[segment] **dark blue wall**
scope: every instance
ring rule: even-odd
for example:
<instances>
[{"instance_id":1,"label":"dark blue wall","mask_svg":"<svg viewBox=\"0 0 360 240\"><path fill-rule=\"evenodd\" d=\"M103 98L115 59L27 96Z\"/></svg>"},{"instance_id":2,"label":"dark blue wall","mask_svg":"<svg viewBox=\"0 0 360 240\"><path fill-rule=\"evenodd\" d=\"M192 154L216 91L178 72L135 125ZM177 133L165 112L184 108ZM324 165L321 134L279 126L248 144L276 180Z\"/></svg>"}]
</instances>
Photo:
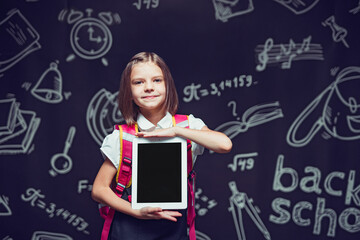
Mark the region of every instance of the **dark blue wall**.
<instances>
[{"instance_id":1,"label":"dark blue wall","mask_svg":"<svg viewBox=\"0 0 360 240\"><path fill-rule=\"evenodd\" d=\"M360 141L360 66L359 1L279 0L221 0L193 1L127 0L85 1L1 0L0 8L0 239L99 239L102 223L96 204L90 197L91 185L102 162L99 146L114 124L124 122L117 109L116 98L121 73L130 57L141 51L154 51L168 63L176 83L180 100L179 113L193 114L203 119L210 128L224 132L232 138L233 148L229 154L221 155L207 151L197 160L196 221L198 239L360 239Z\"/></svg>"}]
</instances>

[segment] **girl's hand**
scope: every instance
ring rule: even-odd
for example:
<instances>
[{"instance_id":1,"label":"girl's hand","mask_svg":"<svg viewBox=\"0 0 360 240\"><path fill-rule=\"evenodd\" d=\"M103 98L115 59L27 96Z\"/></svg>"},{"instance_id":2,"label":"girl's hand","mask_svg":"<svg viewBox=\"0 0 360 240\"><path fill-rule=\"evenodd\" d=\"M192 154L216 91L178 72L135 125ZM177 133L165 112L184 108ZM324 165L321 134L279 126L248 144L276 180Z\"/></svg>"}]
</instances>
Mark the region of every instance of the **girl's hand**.
<instances>
[{"instance_id":1,"label":"girl's hand","mask_svg":"<svg viewBox=\"0 0 360 240\"><path fill-rule=\"evenodd\" d=\"M142 137L146 138L151 137L179 137L193 141L200 145L201 145L210 150L219 153L228 153L232 147L232 143L229 137L227 137L224 133L211 130L206 126L205 126L200 130L185 128L176 126L172 127L163 129L157 129L151 132L140 132L136 133L136 137Z\"/></svg>"},{"instance_id":2,"label":"girl's hand","mask_svg":"<svg viewBox=\"0 0 360 240\"><path fill-rule=\"evenodd\" d=\"M177 136L176 131L176 127L170 127L172 128L157 129L151 132L139 132L135 134L138 137L142 137L146 138L153 137L175 137Z\"/></svg>"},{"instance_id":3,"label":"girl's hand","mask_svg":"<svg viewBox=\"0 0 360 240\"><path fill-rule=\"evenodd\" d=\"M176 211L171 211L165 210L165 211L160 208L156 207L157 208L151 207L144 207L139 210L139 214L138 218L143 219L164 219L176 222L177 221L176 217L181 217L182 215L180 212Z\"/></svg>"}]
</instances>

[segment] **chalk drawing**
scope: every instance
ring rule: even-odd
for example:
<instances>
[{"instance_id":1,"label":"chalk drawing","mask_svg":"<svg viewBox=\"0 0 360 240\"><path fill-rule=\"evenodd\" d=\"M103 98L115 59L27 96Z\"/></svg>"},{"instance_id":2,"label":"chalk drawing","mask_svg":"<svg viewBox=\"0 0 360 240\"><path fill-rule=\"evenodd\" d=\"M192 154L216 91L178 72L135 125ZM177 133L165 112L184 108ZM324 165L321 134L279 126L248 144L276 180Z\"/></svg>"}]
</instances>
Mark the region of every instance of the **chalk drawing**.
<instances>
[{"instance_id":1,"label":"chalk drawing","mask_svg":"<svg viewBox=\"0 0 360 240\"><path fill-rule=\"evenodd\" d=\"M211 240L211 238L205 234L197 230L195 230L196 235L196 239L199 240Z\"/></svg>"},{"instance_id":2,"label":"chalk drawing","mask_svg":"<svg viewBox=\"0 0 360 240\"><path fill-rule=\"evenodd\" d=\"M8 235L1 240L15 240L12 238Z\"/></svg>"},{"instance_id":3,"label":"chalk drawing","mask_svg":"<svg viewBox=\"0 0 360 240\"><path fill-rule=\"evenodd\" d=\"M282 192L284 194L299 193L300 191L308 195L306 201L298 197L289 199L282 197L276 197L271 204L273 210L276 214L269 214L269 221L276 224L284 224L288 223L292 220L296 225L303 227L313 227L313 235L320 235L322 231L325 231L327 236L336 239L337 226L349 233L356 233L360 231L360 211L358 208L360 205L360 188L355 177L358 169L349 169L347 177L346 172L336 171L336 170L329 173L322 173L321 169L313 166L304 166L303 173L292 167L288 166L284 166L284 155L279 153L275 169L272 189L277 192ZM340 212L338 211L343 205L332 197L343 198L343 204L349 206ZM326 205L327 200L331 199L331 205ZM312 203L310 195L316 202ZM336 210L330 207L336 205ZM327 194L322 198L319 196Z\"/></svg>"},{"instance_id":4,"label":"chalk drawing","mask_svg":"<svg viewBox=\"0 0 360 240\"><path fill-rule=\"evenodd\" d=\"M140 9L144 6L147 9L151 9L151 8L153 9L158 7L159 5L159 0L135 0L137 1L132 4L138 9L136 10L142 10Z\"/></svg>"},{"instance_id":5,"label":"chalk drawing","mask_svg":"<svg viewBox=\"0 0 360 240\"><path fill-rule=\"evenodd\" d=\"M60 71L58 69L58 62L52 62L51 64L50 62L50 67L43 73L38 81L31 91L31 94L38 99L44 102L53 104L55 103L59 103L63 100L62 91L62 75Z\"/></svg>"},{"instance_id":6,"label":"chalk drawing","mask_svg":"<svg viewBox=\"0 0 360 240\"><path fill-rule=\"evenodd\" d=\"M335 18L334 16L331 16L325 20L322 24L325 27L330 27L332 34L333 41L338 42L342 41L341 42L345 45L345 47L349 48L349 46L345 40L345 38L347 35L347 30L336 23Z\"/></svg>"},{"instance_id":7,"label":"chalk drawing","mask_svg":"<svg viewBox=\"0 0 360 240\"><path fill-rule=\"evenodd\" d=\"M89 185L89 180L85 179L81 180L79 180L78 183L78 189L77 191L79 194L82 193L83 190L87 190L89 192L93 191L92 190L92 186L94 185L90 184Z\"/></svg>"},{"instance_id":8,"label":"chalk drawing","mask_svg":"<svg viewBox=\"0 0 360 240\"><path fill-rule=\"evenodd\" d=\"M335 81L332 83L315 98L300 114L295 120L290 127L287 134L287 140L288 144L294 147L302 147L308 144L313 138L319 130L323 128L329 135L337 139L348 141L360 139L360 101L358 91L360 88L360 67L350 66L340 71L336 77ZM315 121L311 125L310 130L304 130L303 122L304 122L311 117L315 117ZM302 137L298 138L298 132L302 132ZM315 114L319 114L319 116L313 115Z\"/></svg>"},{"instance_id":9,"label":"chalk drawing","mask_svg":"<svg viewBox=\"0 0 360 240\"><path fill-rule=\"evenodd\" d=\"M358 2L358 6L350 10L349 12L355 15L356 14L360 11L360 0Z\"/></svg>"},{"instance_id":10,"label":"chalk drawing","mask_svg":"<svg viewBox=\"0 0 360 240\"><path fill-rule=\"evenodd\" d=\"M240 171L250 170L253 169L254 165L255 165L255 161L254 157L257 157L258 155L257 151L252 153L240 154L236 154L233 158L233 163L228 164L228 168L230 168L235 173L238 169L239 166Z\"/></svg>"},{"instance_id":11,"label":"chalk drawing","mask_svg":"<svg viewBox=\"0 0 360 240\"><path fill-rule=\"evenodd\" d=\"M216 206L217 206L217 201L214 199L209 199L209 197L203 194L203 190L201 188L197 188L195 194L195 199L200 200L202 201L197 201L197 203L195 205L195 210L197 211L197 215L201 216L205 216L208 212L208 211ZM207 206L202 206L205 204Z\"/></svg>"},{"instance_id":12,"label":"chalk drawing","mask_svg":"<svg viewBox=\"0 0 360 240\"><path fill-rule=\"evenodd\" d=\"M49 204L45 202L45 195L41 193L41 189L28 188L24 194L21 194L21 199L25 202L29 202L31 207L36 207L43 210L48 214L49 218L53 218L54 216L64 219L62 220L76 229L76 230L85 234L89 235L91 233L86 229L89 225L83 218L75 214L71 214L71 212L66 209L62 208L57 208L55 203L49 203Z\"/></svg>"},{"instance_id":13,"label":"chalk drawing","mask_svg":"<svg viewBox=\"0 0 360 240\"><path fill-rule=\"evenodd\" d=\"M109 134L113 131L113 126L116 124L120 124L125 123L124 119L121 113L118 109L117 96L119 92L111 93L103 88L96 93L90 101L87 110L86 117L86 121L88 129L91 135L100 147L101 146L103 139Z\"/></svg>"},{"instance_id":14,"label":"chalk drawing","mask_svg":"<svg viewBox=\"0 0 360 240\"><path fill-rule=\"evenodd\" d=\"M238 16L246 14L254 10L254 6L252 0L213 0L213 4L215 9L215 18L223 22L227 22L228 20L229 19Z\"/></svg>"},{"instance_id":15,"label":"chalk drawing","mask_svg":"<svg viewBox=\"0 0 360 240\"><path fill-rule=\"evenodd\" d=\"M104 56L110 49L112 45L112 35L108 26L115 23L120 24L121 20L119 14L108 12L101 12L98 14L98 18L92 17L93 9L85 9L87 15L84 19L84 13L80 11L63 9L58 16L58 21L67 21L68 24L74 24L70 33L70 42L75 54L69 54L65 61L71 62L78 56L87 60L92 60L101 58L101 61L105 67L109 65L108 60Z\"/></svg>"},{"instance_id":16,"label":"chalk drawing","mask_svg":"<svg viewBox=\"0 0 360 240\"><path fill-rule=\"evenodd\" d=\"M29 153L29 148L32 142L40 123L40 118L36 118L36 113L32 111L22 110L19 108L20 104L16 102L16 98L12 98L8 99L0 99L0 111L2 116L0 119L0 155L9 154Z\"/></svg>"},{"instance_id":17,"label":"chalk drawing","mask_svg":"<svg viewBox=\"0 0 360 240\"><path fill-rule=\"evenodd\" d=\"M287 8L297 15L305 13L311 10L319 1L320 0L274 0Z\"/></svg>"},{"instance_id":18,"label":"chalk drawing","mask_svg":"<svg viewBox=\"0 0 360 240\"><path fill-rule=\"evenodd\" d=\"M0 217L3 216L11 216L12 214L12 212L9 206L9 199L8 197L3 195L4 196L0 196Z\"/></svg>"},{"instance_id":19,"label":"chalk drawing","mask_svg":"<svg viewBox=\"0 0 360 240\"><path fill-rule=\"evenodd\" d=\"M246 193L240 192L238 190L235 181L229 182L229 187L232 193L231 197L229 198L230 206L228 210L232 213L232 215L236 230L237 234L239 240L246 240L246 236L244 227L243 216L243 209L244 209L258 229L263 235L265 239L270 240L271 238L270 234L259 215L260 211L257 207L254 207L252 199L249 199Z\"/></svg>"},{"instance_id":20,"label":"chalk drawing","mask_svg":"<svg viewBox=\"0 0 360 240\"><path fill-rule=\"evenodd\" d=\"M267 65L276 65L280 63L281 69L290 69L293 61L308 60L324 60L322 46L318 44L311 43L312 36L308 36L307 38L303 39L302 43L296 43L291 39L289 40L289 44L275 44L272 38L267 39L264 45L258 45L255 49L256 56L257 62L256 71L264 71Z\"/></svg>"},{"instance_id":21,"label":"chalk drawing","mask_svg":"<svg viewBox=\"0 0 360 240\"><path fill-rule=\"evenodd\" d=\"M64 149L62 153L58 153L53 156L50 161L52 169L49 170L49 174L54 177L58 174L65 174L71 171L73 163L71 158L68 154L68 152L72 144L74 136L75 136L76 128L72 125L69 129L68 135L66 140Z\"/></svg>"},{"instance_id":22,"label":"chalk drawing","mask_svg":"<svg viewBox=\"0 0 360 240\"><path fill-rule=\"evenodd\" d=\"M224 123L219 126L214 130L220 131L227 135L231 139L238 135L240 133L246 132L249 128L257 126L276 119L284 117L278 101L274 102L254 106L250 108L244 112L240 121L232 121Z\"/></svg>"},{"instance_id":23,"label":"chalk drawing","mask_svg":"<svg viewBox=\"0 0 360 240\"><path fill-rule=\"evenodd\" d=\"M38 41L39 41L40 37L38 33L21 13L18 9L12 9L8 14L6 18L0 22L0 36L1 40L0 49L0 73L4 72L13 66L18 62L31 53L41 48L41 46Z\"/></svg>"},{"instance_id":24,"label":"chalk drawing","mask_svg":"<svg viewBox=\"0 0 360 240\"><path fill-rule=\"evenodd\" d=\"M237 118L235 119L240 120L239 116L238 118L237 116L236 107L236 101L231 101L226 105L229 107L233 106L232 107L232 114L235 118L236 116Z\"/></svg>"},{"instance_id":25,"label":"chalk drawing","mask_svg":"<svg viewBox=\"0 0 360 240\"><path fill-rule=\"evenodd\" d=\"M50 240L73 240L73 238L67 235L62 233L58 233L43 231L35 231L32 236L31 240L45 240L43 239Z\"/></svg>"},{"instance_id":26,"label":"chalk drawing","mask_svg":"<svg viewBox=\"0 0 360 240\"><path fill-rule=\"evenodd\" d=\"M222 93L223 92L227 89L236 88L247 88L255 85L257 82L253 80L253 79L252 75L247 75L243 74L239 76L236 76L232 79L228 79L224 80L217 84L218 83L210 83L208 87L204 87L203 89L201 84L199 84L191 83L191 84L185 87L184 86L183 92L185 96L183 99L184 102L190 102L193 100L200 100L201 97L204 97L209 95L216 96L220 97Z\"/></svg>"}]
</instances>

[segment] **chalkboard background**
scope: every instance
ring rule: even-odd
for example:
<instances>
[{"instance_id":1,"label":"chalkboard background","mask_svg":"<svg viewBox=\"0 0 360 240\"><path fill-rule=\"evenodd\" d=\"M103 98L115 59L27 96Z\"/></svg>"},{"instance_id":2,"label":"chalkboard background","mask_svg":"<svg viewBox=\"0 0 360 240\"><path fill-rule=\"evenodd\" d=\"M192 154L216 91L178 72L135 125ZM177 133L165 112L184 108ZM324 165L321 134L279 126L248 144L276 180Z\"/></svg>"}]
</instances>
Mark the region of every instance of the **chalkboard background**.
<instances>
[{"instance_id":1,"label":"chalkboard background","mask_svg":"<svg viewBox=\"0 0 360 240\"><path fill-rule=\"evenodd\" d=\"M102 139L110 132L113 124L124 122L117 109L116 98L121 73L131 56L142 51L156 52L166 61L175 79L180 101L179 113L192 114L204 120L209 127L226 133L233 140L233 150L227 154L216 154L206 150L196 163L196 226L198 239L360 239L360 144L360 66L359 1L279 0L207 0L199 1L121 0L87 1L1 0L0 8L0 239L99 239L103 221L98 214L97 205L90 197L92 182L103 160L99 150Z\"/></svg>"}]
</instances>

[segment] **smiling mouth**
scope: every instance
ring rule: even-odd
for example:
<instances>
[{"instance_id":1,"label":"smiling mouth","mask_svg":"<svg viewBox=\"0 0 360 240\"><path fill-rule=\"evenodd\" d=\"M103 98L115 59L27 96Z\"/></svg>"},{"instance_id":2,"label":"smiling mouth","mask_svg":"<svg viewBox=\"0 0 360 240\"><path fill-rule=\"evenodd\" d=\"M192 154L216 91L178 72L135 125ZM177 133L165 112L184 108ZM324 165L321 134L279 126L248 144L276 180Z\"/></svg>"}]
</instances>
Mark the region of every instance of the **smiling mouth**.
<instances>
[{"instance_id":1,"label":"smiling mouth","mask_svg":"<svg viewBox=\"0 0 360 240\"><path fill-rule=\"evenodd\" d=\"M146 96L140 97L143 99L153 99L159 96L160 95L149 95L151 96Z\"/></svg>"}]
</instances>

